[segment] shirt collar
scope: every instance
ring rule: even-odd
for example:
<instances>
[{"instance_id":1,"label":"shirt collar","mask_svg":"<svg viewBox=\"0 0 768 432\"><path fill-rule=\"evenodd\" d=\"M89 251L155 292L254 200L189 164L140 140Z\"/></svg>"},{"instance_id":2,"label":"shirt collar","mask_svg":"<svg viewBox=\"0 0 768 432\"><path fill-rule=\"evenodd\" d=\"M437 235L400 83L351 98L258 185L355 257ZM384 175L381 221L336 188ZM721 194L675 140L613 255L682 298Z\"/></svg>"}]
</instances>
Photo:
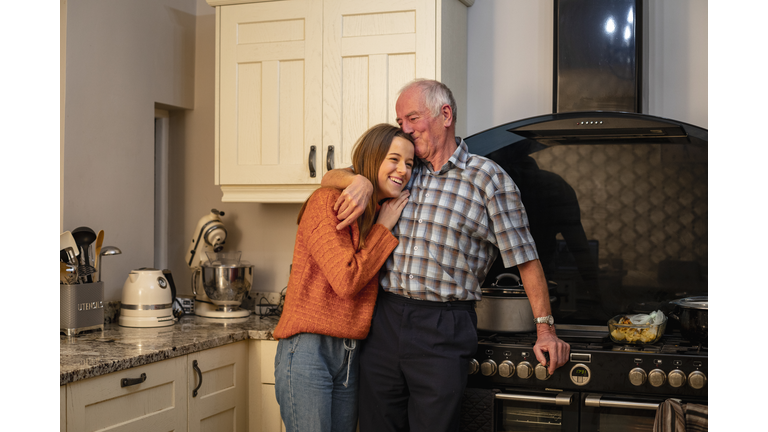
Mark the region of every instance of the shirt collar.
<instances>
[{"instance_id":1,"label":"shirt collar","mask_svg":"<svg viewBox=\"0 0 768 432\"><path fill-rule=\"evenodd\" d=\"M438 174L444 173L448 171L454 167L461 169L465 169L469 154L467 146L463 139L459 137L455 137L457 148Z\"/></svg>"}]
</instances>

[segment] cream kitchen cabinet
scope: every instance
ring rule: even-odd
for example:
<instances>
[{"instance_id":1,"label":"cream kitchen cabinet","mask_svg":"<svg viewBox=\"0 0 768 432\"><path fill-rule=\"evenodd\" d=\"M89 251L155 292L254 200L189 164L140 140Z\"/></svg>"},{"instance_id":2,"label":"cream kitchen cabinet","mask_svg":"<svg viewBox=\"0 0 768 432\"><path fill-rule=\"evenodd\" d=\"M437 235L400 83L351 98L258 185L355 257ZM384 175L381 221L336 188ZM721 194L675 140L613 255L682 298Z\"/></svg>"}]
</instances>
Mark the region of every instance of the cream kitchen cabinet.
<instances>
[{"instance_id":1,"label":"cream kitchen cabinet","mask_svg":"<svg viewBox=\"0 0 768 432\"><path fill-rule=\"evenodd\" d=\"M250 340L251 362L249 387L250 403L250 432L285 432L285 427L281 418L275 392L274 361L278 342L273 340Z\"/></svg>"},{"instance_id":2,"label":"cream kitchen cabinet","mask_svg":"<svg viewBox=\"0 0 768 432\"><path fill-rule=\"evenodd\" d=\"M322 176L329 168L350 166L352 148L358 137L369 127L382 122L395 123L394 107L398 90L412 78L435 78L445 83L453 90L458 106L457 134L462 135L465 128L467 7L474 2L469 0L286 0L264 2L244 2L240 0L208 0L209 5L216 6L216 47L215 178L223 193L222 201L283 202L302 202L319 186Z\"/></svg>"},{"instance_id":3,"label":"cream kitchen cabinet","mask_svg":"<svg viewBox=\"0 0 768 432\"><path fill-rule=\"evenodd\" d=\"M249 355L247 341L243 341L208 350L201 351L187 356L188 384L187 390L188 406L189 432L214 431L248 431L248 417Z\"/></svg>"},{"instance_id":4,"label":"cream kitchen cabinet","mask_svg":"<svg viewBox=\"0 0 768 432\"><path fill-rule=\"evenodd\" d=\"M66 417L62 414L62 420L66 420L66 430L70 432L103 430L118 431L214 431L223 430L244 431L248 430L248 378L249 368L247 340L183 356L71 383L66 385Z\"/></svg>"},{"instance_id":5,"label":"cream kitchen cabinet","mask_svg":"<svg viewBox=\"0 0 768 432\"><path fill-rule=\"evenodd\" d=\"M158 362L68 384L66 402L67 406L66 419L68 432L94 431L106 429L113 431L187 431L187 388L188 374L186 356Z\"/></svg>"}]
</instances>

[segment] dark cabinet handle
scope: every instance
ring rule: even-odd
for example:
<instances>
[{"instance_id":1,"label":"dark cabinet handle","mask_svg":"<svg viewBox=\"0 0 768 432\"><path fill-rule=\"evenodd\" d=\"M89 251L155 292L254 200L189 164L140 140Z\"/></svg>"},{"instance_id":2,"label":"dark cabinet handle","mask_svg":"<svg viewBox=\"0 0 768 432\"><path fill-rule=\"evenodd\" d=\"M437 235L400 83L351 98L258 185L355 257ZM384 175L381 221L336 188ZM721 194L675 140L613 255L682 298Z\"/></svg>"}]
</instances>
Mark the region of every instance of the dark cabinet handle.
<instances>
[{"instance_id":1,"label":"dark cabinet handle","mask_svg":"<svg viewBox=\"0 0 768 432\"><path fill-rule=\"evenodd\" d=\"M199 369L197 360L194 360L192 364L194 370L197 372L199 381L197 386L193 391L192 396L196 397L200 388L201 387L203 378L201 370Z\"/></svg>"},{"instance_id":2,"label":"dark cabinet handle","mask_svg":"<svg viewBox=\"0 0 768 432\"><path fill-rule=\"evenodd\" d=\"M316 148L315 146L311 146L310 150L309 159L309 163L310 177L314 178L316 175L315 163L316 155Z\"/></svg>"},{"instance_id":3,"label":"dark cabinet handle","mask_svg":"<svg viewBox=\"0 0 768 432\"><path fill-rule=\"evenodd\" d=\"M126 387L142 383L146 381L146 374L142 373L139 378L125 378L121 379L121 387Z\"/></svg>"},{"instance_id":4,"label":"dark cabinet handle","mask_svg":"<svg viewBox=\"0 0 768 432\"><path fill-rule=\"evenodd\" d=\"M328 148L326 164L327 164L327 171L330 171L334 169L334 146L330 145Z\"/></svg>"}]
</instances>

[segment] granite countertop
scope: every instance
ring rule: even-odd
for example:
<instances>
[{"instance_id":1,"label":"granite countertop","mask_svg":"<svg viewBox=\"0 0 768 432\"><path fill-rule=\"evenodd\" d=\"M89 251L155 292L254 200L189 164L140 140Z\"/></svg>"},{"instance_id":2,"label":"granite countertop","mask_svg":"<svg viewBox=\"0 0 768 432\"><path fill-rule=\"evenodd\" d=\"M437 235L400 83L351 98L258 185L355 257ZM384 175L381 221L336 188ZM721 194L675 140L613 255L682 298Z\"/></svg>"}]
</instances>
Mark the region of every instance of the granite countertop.
<instances>
[{"instance_id":1,"label":"granite countertop","mask_svg":"<svg viewBox=\"0 0 768 432\"><path fill-rule=\"evenodd\" d=\"M172 326L156 328L131 328L121 327L115 323L104 324L104 331L85 333L75 336L60 336L60 385L98 376L192 353L248 339L272 340L272 332L277 324L278 317L260 317L252 313L249 318L233 319L204 318L192 315L185 315Z\"/></svg>"}]
</instances>

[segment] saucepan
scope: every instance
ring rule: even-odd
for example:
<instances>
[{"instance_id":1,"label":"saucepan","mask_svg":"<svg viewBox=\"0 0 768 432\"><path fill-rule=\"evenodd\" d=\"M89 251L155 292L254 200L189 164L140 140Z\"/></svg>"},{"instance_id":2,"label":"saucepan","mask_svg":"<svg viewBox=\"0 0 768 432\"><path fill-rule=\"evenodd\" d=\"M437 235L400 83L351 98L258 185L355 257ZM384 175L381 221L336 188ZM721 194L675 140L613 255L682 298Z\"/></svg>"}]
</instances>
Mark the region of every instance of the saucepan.
<instances>
[{"instance_id":1,"label":"saucepan","mask_svg":"<svg viewBox=\"0 0 768 432\"><path fill-rule=\"evenodd\" d=\"M693 343L701 343L706 344L708 339L708 296L697 296L678 299L670 302L674 307L673 311L667 315L680 322L680 333Z\"/></svg>"},{"instance_id":2,"label":"saucepan","mask_svg":"<svg viewBox=\"0 0 768 432\"><path fill-rule=\"evenodd\" d=\"M498 275L490 287L482 288L482 300L477 303L476 309L478 330L505 333L519 333L536 331L536 327L530 303L519 277L510 273L503 273ZM551 296L550 301L554 300Z\"/></svg>"}]
</instances>

